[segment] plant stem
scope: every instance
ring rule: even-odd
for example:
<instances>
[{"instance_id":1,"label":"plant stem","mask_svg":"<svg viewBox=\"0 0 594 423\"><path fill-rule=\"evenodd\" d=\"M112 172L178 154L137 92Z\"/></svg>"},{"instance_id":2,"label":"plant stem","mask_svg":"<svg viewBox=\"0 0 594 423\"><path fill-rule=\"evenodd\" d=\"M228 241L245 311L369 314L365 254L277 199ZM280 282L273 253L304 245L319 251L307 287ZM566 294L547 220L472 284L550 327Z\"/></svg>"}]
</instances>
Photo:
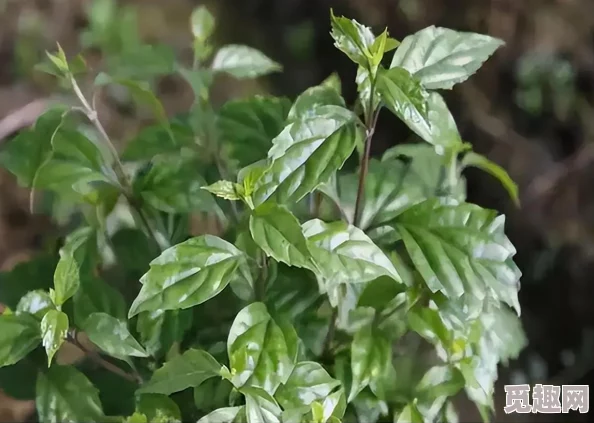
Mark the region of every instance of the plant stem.
<instances>
[{"instance_id":1,"label":"plant stem","mask_svg":"<svg viewBox=\"0 0 594 423\"><path fill-rule=\"evenodd\" d=\"M354 219L353 223L355 227L359 225L361 203L363 198L365 181L367 175L369 162L370 158L372 138L374 134L379 114L379 107L373 114L373 116L367 124L367 132L365 141L364 154L361 161L359 178L356 201L355 206Z\"/></svg>"},{"instance_id":2,"label":"plant stem","mask_svg":"<svg viewBox=\"0 0 594 423\"><path fill-rule=\"evenodd\" d=\"M121 161L118 152L100 121L99 121L97 112L89 103L82 92L74 77L71 74L70 80L73 90L83 107L83 111L89 120L98 131L113 157L114 163L114 170L118 178L119 183L123 189L125 198L138 215L141 222L150 237L160 249L160 245L155 233L150 224L149 220L141 206L137 203L133 197L133 193L132 186Z\"/></svg>"},{"instance_id":3,"label":"plant stem","mask_svg":"<svg viewBox=\"0 0 594 423\"><path fill-rule=\"evenodd\" d=\"M115 365L109 362L104 359L95 351L89 350L80 343L77 338L77 333L75 330L72 334L68 333L67 341L82 350L85 354L88 357L97 364L109 371L131 382L141 384L143 383L143 379L139 374L135 372L132 374L127 372Z\"/></svg>"}]
</instances>

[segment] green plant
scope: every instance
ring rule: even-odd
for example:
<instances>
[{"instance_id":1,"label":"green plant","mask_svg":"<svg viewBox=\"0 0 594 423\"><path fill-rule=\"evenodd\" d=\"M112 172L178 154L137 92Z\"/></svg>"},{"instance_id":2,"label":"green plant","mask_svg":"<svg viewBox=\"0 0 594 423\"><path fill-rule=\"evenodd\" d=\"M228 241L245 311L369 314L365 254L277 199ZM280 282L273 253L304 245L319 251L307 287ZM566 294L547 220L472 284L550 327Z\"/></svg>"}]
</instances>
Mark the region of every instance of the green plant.
<instances>
[{"instance_id":1,"label":"green plant","mask_svg":"<svg viewBox=\"0 0 594 423\"><path fill-rule=\"evenodd\" d=\"M0 300L8 307L0 317L0 381L9 394L35 399L40 422L71 421L328 422L391 419L398 422L457 421L451 398L463 389L488 419L498 364L517 355L525 342L517 316L519 271L512 260L516 251L504 233L504 216L465 201L464 168L478 166L500 178L516 200L517 189L504 170L474 152L462 139L438 89L448 89L472 75L503 42L487 36L431 27L405 38L402 43L343 17L330 16L335 45L358 65L359 100L352 112L344 103L338 78L334 76L302 93L295 101L267 96L232 100L215 110L209 101L209 88L216 73L249 79L280 70L280 65L248 46L228 45L215 50L209 42L215 20L201 7L192 14L195 59L190 69L176 62L169 65L193 87L196 101L187 115L169 119L145 82L119 76L117 66L95 78L96 91L107 84L124 86L141 107L152 109L157 123L142 130L120 156L75 76L86 69L81 57L68 61L61 48L43 68L55 74L79 99L79 107L54 107L7 145L0 158L24 186L42 190L51 210L72 210L58 258L51 250L3 275ZM372 138L381 108L387 108L424 141L393 147L379 160L369 157ZM223 226L222 235L190 236L190 217L198 213L214 214ZM54 356L66 342L88 351L85 360L74 365L57 364ZM17 375L21 383L6 384L7 376ZM389 66L383 66L385 54L394 50ZM84 127L81 116L93 125Z\"/></svg>"}]
</instances>

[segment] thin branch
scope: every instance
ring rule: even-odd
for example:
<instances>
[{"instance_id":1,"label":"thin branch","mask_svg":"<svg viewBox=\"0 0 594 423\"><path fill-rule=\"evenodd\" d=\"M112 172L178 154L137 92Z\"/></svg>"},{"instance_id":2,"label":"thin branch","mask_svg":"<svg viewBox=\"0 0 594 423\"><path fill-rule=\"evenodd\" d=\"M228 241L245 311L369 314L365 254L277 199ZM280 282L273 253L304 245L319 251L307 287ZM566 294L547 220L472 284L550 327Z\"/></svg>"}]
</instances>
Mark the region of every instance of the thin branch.
<instances>
[{"instance_id":1,"label":"thin branch","mask_svg":"<svg viewBox=\"0 0 594 423\"><path fill-rule=\"evenodd\" d=\"M367 175L369 162L370 158L372 138L374 134L379 114L379 108L374 113L372 121L368 124L364 150L364 155L361 161L359 179L355 206L354 219L354 226L358 226L359 224L361 203L363 198L364 192L365 180Z\"/></svg>"},{"instance_id":2,"label":"thin branch","mask_svg":"<svg viewBox=\"0 0 594 423\"><path fill-rule=\"evenodd\" d=\"M131 382L141 384L143 383L143 379L137 372L129 373L102 358L98 352L87 349L77 338L78 333L75 330L72 334L68 333L67 341L75 346L84 352L87 357L88 357L97 364L107 370Z\"/></svg>"},{"instance_id":3,"label":"thin branch","mask_svg":"<svg viewBox=\"0 0 594 423\"><path fill-rule=\"evenodd\" d=\"M132 186L121 161L118 152L100 121L99 122L97 111L91 106L82 92L74 77L70 75L70 81L72 85L74 92L82 105L82 110L90 121L98 131L106 145L109 149L113 158L115 164L114 168L120 184L124 191L124 195L131 207L135 210L139 217L142 224L145 228L148 234L160 250L160 245L151 225L149 220L141 206L134 200ZM93 105L95 102L95 97L93 97Z\"/></svg>"}]
</instances>

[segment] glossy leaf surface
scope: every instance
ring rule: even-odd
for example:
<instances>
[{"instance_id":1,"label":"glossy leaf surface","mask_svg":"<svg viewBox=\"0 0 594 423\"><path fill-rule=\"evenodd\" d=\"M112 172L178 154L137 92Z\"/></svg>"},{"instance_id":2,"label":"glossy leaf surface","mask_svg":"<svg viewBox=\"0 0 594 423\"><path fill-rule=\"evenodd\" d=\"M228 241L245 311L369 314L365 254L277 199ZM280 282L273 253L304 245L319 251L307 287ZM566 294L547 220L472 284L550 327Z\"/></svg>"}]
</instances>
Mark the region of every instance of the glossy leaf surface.
<instances>
[{"instance_id":1,"label":"glossy leaf surface","mask_svg":"<svg viewBox=\"0 0 594 423\"><path fill-rule=\"evenodd\" d=\"M68 317L64 312L57 310L49 310L42 319L40 327L42 338L42 343L46 352L48 360L48 368L51 364L54 356L66 339L69 327L69 321Z\"/></svg>"},{"instance_id":2,"label":"glossy leaf surface","mask_svg":"<svg viewBox=\"0 0 594 423\"><path fill-rule=\"evenodd\" d=\"M100 312L89 315L85 322L83 328L89 339L93 343L106 353L115 357L122 358L130 356L137 357L147 357L148 355L142 347L130 333L125 322L105 313Z\"/></svg>"}]
</instances>

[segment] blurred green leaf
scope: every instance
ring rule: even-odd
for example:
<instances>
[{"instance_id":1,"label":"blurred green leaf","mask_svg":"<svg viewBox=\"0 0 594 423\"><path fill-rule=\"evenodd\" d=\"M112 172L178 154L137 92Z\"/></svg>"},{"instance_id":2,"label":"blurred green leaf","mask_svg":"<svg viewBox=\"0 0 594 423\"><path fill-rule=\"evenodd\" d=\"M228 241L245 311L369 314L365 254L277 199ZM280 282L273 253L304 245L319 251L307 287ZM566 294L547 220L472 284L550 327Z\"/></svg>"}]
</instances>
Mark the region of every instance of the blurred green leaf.
<instances>
[{"instance_id":1,"label":"blurred green leaf","mask_svg":"<svg viewBox=\"0 0 594 423\"><path fill-rule=\"evenodd\" d=\"M148 354L130 333L125 322L105 313L97 312L88 316L82 328L90 340L102 350L106 353L117 358L134 357L148 357Z\"/></svg>"},{"instance_id":2,"label":"blurred green leaf","mask_svg":"<svg viewBox=\"0 0 594 423\"><path fill-rule=\"evenodd\" d=\"M245 422L245 412L246 406L238 406L236 407L225 407L217 409L213 411L207 415L199 419L197 423L220 423L225 422L234 423Z\"/></svg>"},{"instance_id":3,"label":"blurred green leaf","mask_svg":"<svg viewBox=\"0 0 594 423\"><path fill-rule=\"evenodd\" d=\"M487 157L471 151L465 154L461 164L462 168L473 166L483 170L499 180L506 190L515 204L519 206L518 186L510 177L506 170L497 164L491 161Z\"/></svg>"},{"instance_id":4,"label":"blurred green leaf","mask_svg":"<svg viewBox=\"0 0 594 423\"><path fill-rule=\"evenodd\" d=\"M54 356L66 339L69 327L69 320L67 315L61 311L57 310L49 310L42 319L40 329L42 337L42 343L46 351L48 362L48 368L51 364Z\"/></svg>"},{"instance_id":5,"label":"blurred green leaf","mask_svg":"<svg viewBox=\"0 0 594 423\"><path fill-rule=\"evenodd\" d=\"M16 314L26 313L31 314L40 319L42 319L48 310L55 308L52 300L47 292L40 290L33 291L30 291L21 298L16 308Z\"/></svg>"},{"instance_id":6,"label":"blurred green leaf","mask_svg":"<svg viewBox=\"0 0 594 423\"><path fill-rule=\"evenodd\" d=\"M16 363L38 346L41 340L40 325L39 321L31 315L23 313L19 315L7 314L0 315L0 367L8 366Z\"/></svg>"},{"instance_id":7,"label":"blurred green leaf","mask_svg":"<svg viewBox=\"0 0 594 423\"><path fill-rule=\"evenodd\" d=\"M126 305L123 297L118 290L108 284L104 281L92 275L85 275L80 278L80 286L73 298L73 307L74 321L77 327L83 327L87 318L94 313L105 313L117 319L122 320L126 319Z\"/></svg>"},{"instance_id":8,"label":"blurred green leaf","mask_svg":"<svg viewBox=\"0 0 594 423\"><path fill-rule=\"evenodd\" d=\"M166 423L181 422L181 413L179 408L173 400L165 395L157 394L141 394L138 399L136 408L137 412L144 414L149 422L160 423L158 422Z\"/></svg>"},{"instance_id":9,"label":"blurred green leaf","mask_svg":"<svg viewBox=\"0 0 594 423\"><path fill-rule=\"evenodd\" d=\"M192 13L190 18L191 24L192 33L194 37L202 41L208 39L212 34L214 30L215 26L215 20L213 16L205 6L201 4L201 6L195 8Z\"/></svg>"},{"instance_id":10,"label":"blurred green leaf","mask_svg":"<svg viewBox=\"0 0 594 423\"><path fill-rule=\"evenodd\" d=\"M271 394L260 388L250 386L243 388L241 392L245 395L246 407L245 405L247 423L259 423L263 422L272 423L281 423L280 417L282 412L281 408Z\"/></svg>"},{"instance_id":11,"label":"blurred green leaf","mask_svg":"<svg viewBox=\"0 0 594 423\"><path fill-rule=\"evenodd\" d=\"M192 323L192 310L174 310L170 311L158 310L153 312L143 312L138 315L137 326L137 330L140 335L140 339L146 350L149 354L155 357L159 357L167 352L175 342L180 342Z\"/></svg>"},{"instance_id":12,"label":"blurred green leaf","mask_svg":"<svg viewBox=\"0 0 594 423\"><path fill-rule=\"evenodd\" d=\"M242 45L233 44L221 47L216 53L211 66L214 71L227 73L236 78L241 79L248 79L260 77L274 72L278 72L282 70L282 66L269 58L265 54L254 48Z\"/></svg>"}]
</instances>

